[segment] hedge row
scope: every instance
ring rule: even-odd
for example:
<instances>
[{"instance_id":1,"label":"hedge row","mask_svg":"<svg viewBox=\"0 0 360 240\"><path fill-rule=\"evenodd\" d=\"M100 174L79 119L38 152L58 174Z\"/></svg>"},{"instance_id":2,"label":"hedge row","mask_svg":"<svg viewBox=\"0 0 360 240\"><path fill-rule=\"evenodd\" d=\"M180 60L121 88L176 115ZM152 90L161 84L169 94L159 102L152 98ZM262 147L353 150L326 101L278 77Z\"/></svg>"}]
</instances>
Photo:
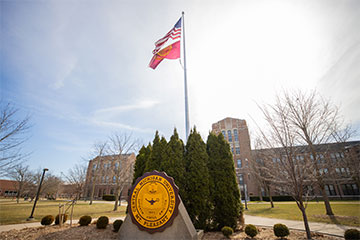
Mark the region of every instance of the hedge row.
<instances>
[{"instance_id":1,"label":"hedge row","mask_svg":"<svg viewBox=\"0 0 360 240\"><path fill-rule=\"evenodd\" d=\"M294 201L293 197L291 196L272 196L272 200L275 201ZM250 201L260 201L260 197L258 196L250 196ZM268 196L264 196L266 197L263 197L263 201L270 201L270 198Z\"/></svg>"}]
</instances>

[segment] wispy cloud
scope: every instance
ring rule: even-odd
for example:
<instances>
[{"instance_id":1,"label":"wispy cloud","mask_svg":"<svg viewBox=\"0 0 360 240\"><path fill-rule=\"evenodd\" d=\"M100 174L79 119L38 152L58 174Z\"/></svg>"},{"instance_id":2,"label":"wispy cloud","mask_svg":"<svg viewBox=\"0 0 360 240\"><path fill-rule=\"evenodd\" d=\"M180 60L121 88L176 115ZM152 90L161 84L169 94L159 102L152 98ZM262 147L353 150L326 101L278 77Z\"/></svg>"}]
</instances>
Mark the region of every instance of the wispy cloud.
<instances>
[{"instance_id":1,"label":"wispy cloud","mask_svg":"<svg viewBox=\"0 0 360 240\"><path fill-rule=\"evenodd\" d=\"M96 114L113 113L121 113L127 111L137 110L144 109L148 109L153 107L159 103L158 101L152 100L144 100L136 103L125 105L116 106L112 107L99 109L94 112L95 116Z\"/></svg>"},{"instance_id":2,"label":"wispy cloud","mask_svg":"<svg viewBox=\"0 0 360 240\"><path fill-rule=\"evenodd\" d=\"M121 122L104 121L93 119L89 121L91 124L96 125L100 127L113 128L124 129L138 132L151 133L153 132L153 129L144 129L132 126L125 124L119 123Z\"/></svg>"}]
</instances>

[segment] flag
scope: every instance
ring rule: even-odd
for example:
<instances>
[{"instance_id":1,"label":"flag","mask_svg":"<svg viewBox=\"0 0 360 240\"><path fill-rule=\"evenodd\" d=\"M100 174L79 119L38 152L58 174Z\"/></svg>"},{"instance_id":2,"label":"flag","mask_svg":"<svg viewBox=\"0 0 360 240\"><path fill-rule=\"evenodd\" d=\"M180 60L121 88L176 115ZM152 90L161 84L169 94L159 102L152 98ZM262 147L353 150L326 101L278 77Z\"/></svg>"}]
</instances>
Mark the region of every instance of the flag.
<instances>
[{"instance_id":1,"label":"flag","mask_svg":"<svg viewBox=\"0 0 360 240\"><path fill-rule=\"evenodd\" d=\"M180 58L180 49L181 27L181 17L178 21L170 31L162 38L155 42L155 48L153 51L154 55L149 64L149 68L155 69L162 60L166 58L167 59L176 59Z\"/></svg>"}]
</instances>

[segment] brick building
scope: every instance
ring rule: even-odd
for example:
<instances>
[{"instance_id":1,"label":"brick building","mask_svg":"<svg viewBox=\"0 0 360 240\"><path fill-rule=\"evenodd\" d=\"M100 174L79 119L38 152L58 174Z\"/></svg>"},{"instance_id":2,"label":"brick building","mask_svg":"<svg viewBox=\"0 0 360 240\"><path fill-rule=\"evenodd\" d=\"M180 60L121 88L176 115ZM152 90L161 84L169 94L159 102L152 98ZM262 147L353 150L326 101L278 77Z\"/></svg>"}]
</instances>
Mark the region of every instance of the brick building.
<instances>
[{"instance_id":1,"label":"brick building","mask_svg":"<svg viewBox=\"0 0 360 240\"><path fill-rule=\"evenodd\" d=\"M315 145L315 150L318 157L318 171L322 174L325 184L325 190L328 196L333 199L359 198L359 181L360 177L359 173L360 165L360 141L351 141L353 142L322 144L320 145ZM226 118L216 123L212 124L212 131L218 134L222 133L230 145L233 156L238 182L243 196L249 197L254 196L264 195L264 191L250 171L250 165L252 161L262 161L261 157L266 156L271 158L270 160L275 164L279 159L271 154L275 150L281 154L281 148L277 149L269 149L251 150L250 138L247 126L245 120L230 118ZM306 146L297 146L296 152L298 153L295 160L299 165L306 158L311 159L312 157ZM274 195L282 195L287 194L281 191L281 185L274 189ZM321 196L320 191L314 186L312 191L312 195Z\"/></svg>"},{"instance_id":2,"label":"brick building","mask_svg":"<svg viewBox=\"0 0 360 240\"><path fill-rule=\"evenodd\" d=\"M18 182L10 180L0 180L0 196L3 197L16 197L17 194Z\"/></svg>"},{"instance_id":3,"label":"brick building","mask_svg":"<svg viewBox=\"0 0 360 240\"><path fill-rule=\"evenodd\" d=\"M226 118L216 123L212 124L212 131L216 134L222 133L223 135L230 145L233 157L237 178L238 183L240 187L242 196L247 196L247 198L258 195L259 190L257 185L255 181L252 181L251 175L249 170L251 158L251 153L250 138L247 125L245 120L238 119L232 118ZM246 191L243 190L246 189Z\"/></svg>"},{"instance_id":4,"label":"brick building","mask_svg":"<svg viewBox=\"0 0 360 240\"><path fill-rule=\"evenodd\" d=\"M119 157L118 155L109 155L95 158L89 161L86 179L84 196L89 198L91 194L93 186L93 182L95 183L94 196L95 199L101 199L103 195L112 194L116 194L116 187L118 180L121 192L120 197L125 199L127 196L128 190L131 186L134 166L136 158L134 153L131 154L124 154Z\"/></svg>"},{"instance_id":5,"label":"brick building","mask_svg":"<svg viewBox=\"0 0 360 240\"><path fill-rule=\"evenodd\" d=\"M359 198L359 186L360 152L360 141L351 141L349 142L314 145L314 149L316 153L316 163L312 163L312 167L320 173L325 185L325 190L330 199L336 199ZM265 149L253 150L252 153L253 159L259 163L261 163L267 159L268 163L276 165L275 164L279 163L283 153L283 148L277 148L273 149ZM315 161L307 146L297 146L291 151L296 155L293 160L295 166L297 165L304 164L307 160L308 162ZM310 195L317 196L321 196L321 193L316 184L310 182L311 186ZM281 186L272 187L274 194L279 195L283 194Z\"/></svg>"}]
</instances>

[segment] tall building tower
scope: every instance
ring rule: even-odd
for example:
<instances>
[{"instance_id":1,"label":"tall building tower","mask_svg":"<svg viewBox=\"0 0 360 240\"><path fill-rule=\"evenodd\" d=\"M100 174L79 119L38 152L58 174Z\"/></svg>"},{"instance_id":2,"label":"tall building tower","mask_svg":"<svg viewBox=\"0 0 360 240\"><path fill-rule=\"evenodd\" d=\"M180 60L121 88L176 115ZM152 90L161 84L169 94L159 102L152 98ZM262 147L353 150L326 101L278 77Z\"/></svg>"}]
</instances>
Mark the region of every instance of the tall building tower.
<instances>
[{"instance_id":1,"label":"tall building tower","mask_svg":"<svg viewBox=\"0 0 360 240\"><path fill-rule=\"evenodd\" d=\"M250 139L246 121L241 119L231 118L228 117L216 123L212 124L212 131L216 134L222 133L224 137L230 145L231 151L232 151L235 168L236 170L237 180L240 187L242 196L247 196L247 198L254 195L258 195L258 188L255 179L252 179L250 171L251 154Z\"/></svg>"}]
</instances>

